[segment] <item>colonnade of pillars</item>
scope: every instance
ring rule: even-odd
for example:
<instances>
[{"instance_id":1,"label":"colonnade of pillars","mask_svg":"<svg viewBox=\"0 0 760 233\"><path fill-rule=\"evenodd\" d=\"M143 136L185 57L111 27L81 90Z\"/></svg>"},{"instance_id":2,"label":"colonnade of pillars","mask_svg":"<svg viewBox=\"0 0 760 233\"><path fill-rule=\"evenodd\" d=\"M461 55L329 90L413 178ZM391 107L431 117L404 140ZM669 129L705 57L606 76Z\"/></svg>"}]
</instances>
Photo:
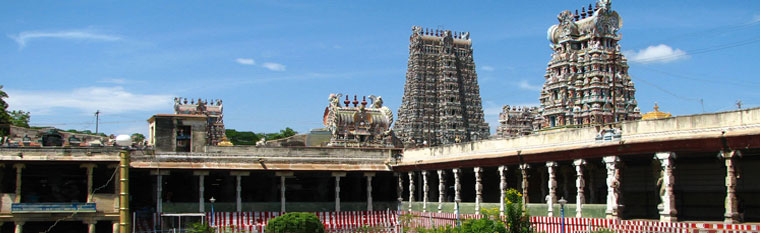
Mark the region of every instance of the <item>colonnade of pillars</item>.
<instances>
[{"instance_id":1,"label":"colonnade of pillars","mask_svg":"<svg viewBox=\"0 0 760 233\"><path fill-rule=\"evenodd\" d=\"M242 177L251 175L249 171L231 171L230 175L235 177L236 187L236 211L241 212L243 208L242 195ZM170 175L170 170L154 171L150 174L156 176L156 208L157 212L163 212L162 203L163 181L162 183L163 176ZM294 178L294 172L275 172L275 176L279 177L280 197L280 211L286 212L286 184L287 178ZM205 212L205 186L204 181L206 176L209 176L209 171L194 171L193 175L198 176L198 182L199 186L198 191L199 194L198 207L199 212ZM341 211L341 204L340 195L341 187L340 183L341 177L346 177L346 172L332 172L330 176L334 177L335 187L335 211ZM367 181L367 200L366 198L368 212L373 210L372 185L372 179L376 174L373 172L364 172L363 174Z\"/></svg>"},{"instance_id":2,"label":"colonnade of pillars","mask_svg":"<svg viewBox=\"0 0 760 233\"><path fill-rule=\"evenodd\" d=\"M660 164L660 176L656 184L660 187L658 195L661 202L658 206L660 221L667 222L677 221L677 212L675 204L675 195L673 189L675 183L674 168L674 160L677 155L673 152L658 152L653 156ZM607 196L605 214L608 219L619 219L621 212L620 187L621 161L619 156L607 156L602 158L606 171ZM725 161L726 175L725 185L726 189L724 223L735 223L739 221L738 206L736 196L737 175L735 169L736 158L742 155L739 151L721 151L718 156ZM576 185L576 217L582 217L585 199L585 191L586 183L584 175L584 169L588 163L585 159L576 159L572 163L575 169ZM557 190L556 172L558 164L556 161L545 162L548 178L548 194L545 198L548 208L548 216L554 216L553 205L557 203ZM504 202L507 185L507 166L499 166L497 170L500 177L499 187L500 197L500 213L504 215ZM474 167L475 183L475 204L476 210L480 210L480 206L483 199L482 194L483 186L481 177L482 167ZM528 181L530 164L520 164L521 183L523 204L528 203ZM441 213L446 187L445 181L446 170L437 170L439 184L438 212ZM460 202L461 185L460 180L461 168L454 168L450 170L454 177L454 202ZM408 210L412 212L412 204L415 200L415 172L408 172L409 189ZM423 186L423 211L427 211L428 199L428 171L421 171ZM397 190L398 196L401 202L404 187L403 182L403 175L399 174Z\"/></svg>"},{"instance_id":3,"label":"colonnade of pillars","mask_svg":"<svg viewBox=\"0 0 760 233\"><path fill-rule=\"evenodd\" d=\"M87 193L86 202L91 203L94 201L93 183L94 169L98 166L92 163L85 163L80 165L80 168L84 168L86 172L86 182L87 184L86 195ZM26 164L22 163L17 163L12 165L16 172L16 177L13 203L21 203L22 195L22 185L23 171L26 167ZM82 222L87 225L89 233L95 233L97 220L88 220ZM26 221L14 221L14 233L22 233ZM118 221L112 221L112 232L117 233L119 232L119 226ZM118 186L114 184L114 194L118 195ZM5 164L0 164L0 167L5 167ZM108 167L111 168L115 167L115 164ZM0 226L2 226L4 222L0 222Z\"/></svg>"}]
</instances>

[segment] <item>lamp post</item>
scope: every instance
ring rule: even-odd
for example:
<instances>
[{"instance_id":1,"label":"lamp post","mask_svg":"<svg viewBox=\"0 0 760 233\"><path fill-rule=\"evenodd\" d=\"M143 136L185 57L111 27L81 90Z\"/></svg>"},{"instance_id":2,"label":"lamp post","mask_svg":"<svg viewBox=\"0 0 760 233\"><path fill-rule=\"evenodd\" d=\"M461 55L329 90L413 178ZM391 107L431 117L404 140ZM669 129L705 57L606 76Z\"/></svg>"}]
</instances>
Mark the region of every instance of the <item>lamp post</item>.
<instances>
[{"instance_id":1,"label":"lamp post","mask_svg":"<svg viewBox=\"0 0 760 233\"><path fill-rule=\"evenodd\" d=\"M214 220L215 220L214 208L214 204L216 200L213 196L209 199L209 200L211 204L211 224L208 225L213 226L215 222Z\"/></svg>"},{"instance_id":2,"label":"lamp post","mask_svg":"<svg viewBox=\"0 0 760 233\"><path fill-rule=\"evenodd\" d=\"M459 217L460 209L460 199L455 199L455 206L456 218L456 222L457 226L460 226L460 215Z\"/></svg>"},{"instance_id":3,"label":"lamp post","mask_svg":"<svg viewBox=\"0 0 760 233\"><path fill-rule=\"evenodd\" d=\"M561 233L565 233L565 228L564 211L564 207L567 202L564 198L563 196L558 202L560 204L561 210L560 208L561 214Z\"/></svg>"}]
</instances>

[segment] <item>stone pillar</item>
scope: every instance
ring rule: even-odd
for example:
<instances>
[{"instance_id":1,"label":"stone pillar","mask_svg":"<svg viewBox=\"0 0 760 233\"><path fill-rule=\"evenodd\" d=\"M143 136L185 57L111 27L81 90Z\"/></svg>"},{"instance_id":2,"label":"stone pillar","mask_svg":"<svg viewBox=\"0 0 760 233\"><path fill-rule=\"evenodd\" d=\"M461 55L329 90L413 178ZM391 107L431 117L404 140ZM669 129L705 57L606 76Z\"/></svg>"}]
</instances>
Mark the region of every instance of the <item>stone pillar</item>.
<instances>
[{"instance_id":1,"label":"stone pillar","mask_svg":"<svg viewBox=\"0 0 760 233\"><path fill-rule=\"evenodd\" d=\"M529 164L521 164L520 167L522 178L522 201L523 209L527 209L527 203L529 202L528 193L528 189L529 185L528 180L528 170L531 168Z\"/></svg>"},{"instance_id":2,"label":"stone pillar","mask_svg":"<svg viewBox=\"0 0 760 233\"><path fill-rule=\"evenodd\" d=\"M445 171L443 170L437 170L438 178L439 181L438 188L439 193L438 198L438 208L437 206L438 213L442 213L443 199L444 201L446 189L445 182Z\"/></svg>"},{"instance_id":3,"label":"stone pillar","mask_svg":"<svg viewBox=\"0 0 760 233\"><path fill-rule=\"evenodd\" d=\"M737 223L740 221L738 209L738 204L736 196L736 189L737 179L740 174L736 174L737 172L735 167L736 159L737 157L741 157L740 151L720 151L719 156L725 160L726 172L726 176L725 181L726 191L724 221L727 224L732 224Z\"/></svg>"},{"instance_id":4,"label":"stone pillar","mask_svg":"<svg viewBox=\"0 0 760 233\"><path fill-rule=\"evenodd\" d=\"M582 218L582 207L585 202L585 192L584 190L585 186L585 182L583 173L583 169L586 164L586 161L582 159L577 159L572 163L575 167L576 173L576 186L577 190L576 201L576 218Z\"/></svg>"},{"instance_id":5,"label":"stone pillar","mask_svg":"<svg viewBox=\"0 0 760 233\"><path fill-rule=\"evenodd\" d=\"M15 194L14 203L20 203L21 199L22 176L22 171L25 167L25 164L18 163L13 165L13 166L16 170L16 181ZM18 222L16 226L19 230L19 226ZM20 222L22 227L24 222Z\"/></svg>"},{"instance_id":6,"label":"stone pillar","mask_svg":"<svg viewBox=\"0 0 760 233\"><path fill-rule=\"evenodd\" d=\"M607 198L606 205L607 203L606 214L606 218L611 219L620 219L620 214L619 196L620 184L619 157L615 156L607 156L602 158L606 166L607 173L607 177L606 181L608 189Z\"/></svg>"},{"instance_id":7,"label":"stone pillar","mask_svg":"<svg viewBox=\"0 0 760 233\"><path fill-rule=\"evenodd\" d=\"M96 233L96 222L98 221L94 221L95 220L91 221L83 221L85 222L83 223L88 225L88 233Z\"/></svg>"},{"instance_id":8,"label":"stone pillar","mask_svg":"<svg viewBox=\"0 0 760 233\"><path fill-rule=\"evenodd\" d=\"M403 200L403 188L404 190L403 181L403 176L402 174L397 172L398 173L395 173L397 177L397 189L396 187L397 197L398 199Z\"/></svg>"},{"instance_id":9,"label":"stone pillar","mask_svg":"<svg viewBox=\"0 0 760 233\"><path fill-rule=\"evenodd\" d=\"M367 211L373 211L373 203L372 190L373 192L372 184L372 180L375 175L375 173L373 172L365 172L364 174L367 180L367 188L366 186L367 192Z\"/></svg>"},{"instance_id":10,"label":"stone pillar","mask_svg":"<svg viewBox=\"0 0 760 233\"><path fill-rule=\"evenodd\" d=\"M455 183L454 188L455 193L454 198L455 202L460 201L461 201L460 190L461 192L460 173L460 169L456 168L453 169L454 179Z\"/></svg>"},{"instance_id":11,"label":"stone pillar","mask_svg":"<svg viewBox=\"0 0 760 233\"><path fill-rule=\"evenodd\" d=\"M117 221L113 221L112 226L112 233L119 233L119 222Z\"/></svg>"},{"instance_id":12,"label":"stone pillar","mask_svg":"<svg viewBox=\"0 0 760 233\"><path fill-rule=\"evenodd\" d=\"M548 189L548 194L545 199L548 206L548 217L553 217L553 205L557 202L556 191L557 187L556 176L556 171L557 163L552 161L548 161L550 162L546 162L547 172L549 176L547 185L549 190Z\"/></svg>"},{"instance_id":13,"label":"stone pillar","mask_svg":"<svg viewBox=\"0 0 760 233\"><path fill-rule=\"evenodd\" d=\"M503 165L498 167L498 170L500 178L500 205L499 210L500 216L504 216L505 208L506 191L507 187L506 174L508 167Z\"/></svg>"},{"instance_id":14,"label":"stone pillar","mask_svg":"<svg viewBox=\"0 0 760 233\"><path fill-rule=\"evenodd\" d=\"M14 233L23 233L23 225L26 223L22 221L17 221L16 223L15 221L15 226Z\"/></svg>"},{"instance_id":15,"label":"stone pillar","mask_svg":"<svg viewBox=\"0 0 760 233\"><path fill-rule=\"evenodd\" d=\"M80 168L86 168L87 180L87 197L86 202L92 202L93 198L93 172L96 165L91 163L85 163L87 164L82 164L81 163Z\"/></svg>"},{"instance_id":16,"label":"stone pillar","mask_svg":"<svg viewBox=\"0 0 760 233\"><path fill-rule=\"evenodd\" d=\"M483 188L481 174L482 169L480 167L476 167L474 168L475 180L475 191L476 195L475 202L475 212L476 214L480 212L480 206L482 202L482 190Z\"/></svg>"},{"instance_id":17,"label":"stone pillar","mask_svg":"<svg viewBox=\"0 0 760 233\"><path fill-rule=\"evenodd\" d=\"M281 202L281 212L286 212L286 195L285 197L286 189L286 182L285 182L287 177L291 177L293 176L293 172L276 172L275 174L280 177L280 182Z\"/></svg>"},{"instance_id":18,"label":"stone pillar","mask_svg":"<svg viewBox=\"0 0 760 233\"><path fill-rule=\"evenodd\" d=\"M335 177L335 210L336 212L340 212L340 190L341 192L340 185L340 178L346 176L346 173L344 172L334 172L333 171L332 176Z\"/></svg>"},{"instance_id":19,"label":"stone pillar","mask_svg":"<svg viewBox=\"0 0 760 233\"><path fill-rule=\"evenodd\" d=\"M422 174L423 182L423 212L427 212L427 204L429 200L428 194L429 194L428 174L427 171L422 171L421 174Z\"/></svg>"},{"instance_id":20,"label":"stone pillar","mask_svg":"<svg viewBox=\"0 0 760 233\"><path fill-rule=\"evenodd\" d=\"M415 199L414 196L415 189L414 178L414 171L410 171L408 174L409 182L409 200L408 211L412 211L412 206Z\"/></svg>"},{"instance_id":21,"label":"stone pillar","mask_svg":"<svg viewBox=\"0 0 760 233\"><path fill-rule=\"evenodd\" d=\"M159 213L163 212L162 206L163 198L162 200L163 192L163 176L168 175L170 175L170 171L166 170L152 170L150 175L155 175L156 177L156 209L157 213Z\"/></svg>"},{"instance_id":22,"label":"stone pillar","mask_svg":"<svg viewBox=\"0 0 760 233\"><path fill-rule=\"evenodd\" d=\"M659 160L661 167L661 176L658 182L659 188L659 195L662 201L658 208L660 211L660 222L673 222L677 221L677 211L675 207L675 198L673 190L675 179L673 174L674 164L674 159L676 158L676 154L672 152L657 152L655 155L655 159Z\"/></svg>"},{"instance_id":23,"label":"stone pillar","mask_svg":"<svg viewBox=\"0 0 760 233\"><path fill-rule=\"evenodd\" d=\"M249 176L251 172L245 171L231 171L229 175L237 177L236 178L236 208L237 212L242 212L242 189L241 185L243 176Z\"/></svg>"},{"instance_id":24,"label":"stone pillar","mask_svg":"<svg viewBox=\"0 0 760 233\"><path fill-rule=\"evenodd\" d=\"M198 176L198 183L199 191L198 189L199 195L199 203L198 201L199 208L199 212L204 213L205 211L205 177L209 175L209 171L194 171L193 174L197 176Z\"/></svg>"}]
</instances>

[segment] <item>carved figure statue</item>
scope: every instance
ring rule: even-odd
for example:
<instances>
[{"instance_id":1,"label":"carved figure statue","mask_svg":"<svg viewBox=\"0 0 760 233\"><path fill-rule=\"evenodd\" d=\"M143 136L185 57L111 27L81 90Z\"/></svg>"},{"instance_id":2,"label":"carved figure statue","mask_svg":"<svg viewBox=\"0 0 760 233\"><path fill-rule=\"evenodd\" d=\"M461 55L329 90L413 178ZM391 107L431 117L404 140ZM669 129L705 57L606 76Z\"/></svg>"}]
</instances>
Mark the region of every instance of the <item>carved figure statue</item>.
<instances>
[{"instance_id":1,"label":"carved figure statue","mask_svg":"<svg viewBox=\"0 0 760 233\"><path fill-rule=\"evenodd\" d=\"M265 146L266 144L266 140L265 138L261 138L257 143L256 141L256 146L258 147Z\"/></svg>"}]
</instances>

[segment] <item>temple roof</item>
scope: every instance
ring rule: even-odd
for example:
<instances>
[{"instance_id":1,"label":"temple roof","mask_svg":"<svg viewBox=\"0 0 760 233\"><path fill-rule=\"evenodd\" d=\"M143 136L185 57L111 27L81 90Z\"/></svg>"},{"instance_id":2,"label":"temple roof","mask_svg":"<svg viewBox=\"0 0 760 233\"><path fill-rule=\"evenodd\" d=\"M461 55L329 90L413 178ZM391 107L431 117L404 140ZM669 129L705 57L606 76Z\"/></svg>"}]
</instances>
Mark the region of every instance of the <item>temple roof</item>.
<instances>
[{"instance_id":1,"label":"temple roof","mask_svg":"<svg viewBox=\"0 0 760 233\"><path fill-rule=\"evenodd\" d=\"M656 102L654 106L654 111L643 114L642 118L643 120L650 119L654 119L671 117L673 116L669 113L661 112L657 109L659 109L659 107Z\"/></svg>"}]
</instances>

